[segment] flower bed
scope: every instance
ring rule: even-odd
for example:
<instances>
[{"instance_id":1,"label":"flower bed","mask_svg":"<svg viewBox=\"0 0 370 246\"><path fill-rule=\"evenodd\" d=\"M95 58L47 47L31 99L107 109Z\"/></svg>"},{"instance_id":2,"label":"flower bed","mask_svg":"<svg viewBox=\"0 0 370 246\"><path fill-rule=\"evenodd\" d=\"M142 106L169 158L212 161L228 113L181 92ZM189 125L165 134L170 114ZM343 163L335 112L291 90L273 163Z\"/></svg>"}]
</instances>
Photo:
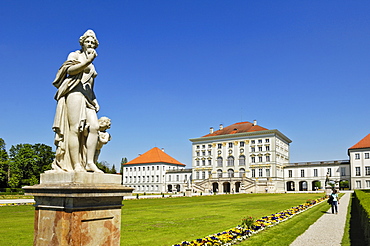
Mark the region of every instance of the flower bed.
<instances>
[{"instance_id":1,"label":"flower bed","mask_svg":"<svg viewBox=\"0 0 370 246\"><path fill-rule=\"evenodd\" d=\"M189 242L188 241L184 241L179 244L172 245L174 246L227 246L235 244L242 241L255 234L269 227L273 226L290 218L325 200L327 198L320 198L315 200L309 200L305 203L301 205L267 216L261 218L255 221L252 225L248 226L239 226L230 229L226 231L208 236L201 239L197 239ZM252 218L247 216L247 219L243 219L242 223L243 222Z\"/></svg>"}]
</instances>

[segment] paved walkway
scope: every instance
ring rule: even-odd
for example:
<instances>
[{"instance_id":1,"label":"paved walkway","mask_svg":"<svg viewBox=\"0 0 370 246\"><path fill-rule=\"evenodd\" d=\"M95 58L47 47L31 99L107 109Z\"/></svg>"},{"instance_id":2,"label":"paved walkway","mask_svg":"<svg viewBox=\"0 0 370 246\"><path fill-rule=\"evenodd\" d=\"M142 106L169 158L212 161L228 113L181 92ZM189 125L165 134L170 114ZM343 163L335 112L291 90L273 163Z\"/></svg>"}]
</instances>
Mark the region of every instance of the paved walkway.
<instances>
[{"instance_id":1,"label":"paved walkway","mask_svg":"<svg viewBox=\"0 0 370 246\"><path fill-rule=\"evenodd\" d=\"M319 245L328 246L334 246L341 245L341 241L343 236L346 219L347 211L350 198L352 192L345 191L342 193L345 193L340 200L340 204L338 206L338 214L331 214L331 208L327 211L313 224L301 235L298 237L296 239L290 246L315 246Z\"/></svg>"}]
</instances>

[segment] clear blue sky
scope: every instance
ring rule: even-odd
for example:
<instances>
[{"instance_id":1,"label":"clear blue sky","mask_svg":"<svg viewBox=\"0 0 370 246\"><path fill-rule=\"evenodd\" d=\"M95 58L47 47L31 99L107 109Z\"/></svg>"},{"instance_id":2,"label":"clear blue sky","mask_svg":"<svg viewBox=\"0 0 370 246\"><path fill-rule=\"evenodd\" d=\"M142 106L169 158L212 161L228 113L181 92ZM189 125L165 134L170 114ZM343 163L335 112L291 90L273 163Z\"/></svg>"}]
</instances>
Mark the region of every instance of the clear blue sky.
<instances>
[{"instance_id":1,"label":"clear blue sky","mask_svg":"<svg viewBox=\"0 0 370 246\"><path fill-rule=\"evenodd\" d=\"M277 129L291 139L291 162L342 159L347 159L347 150L370 132L370 109L369 105L370 73L370 1L203 1L143 1L13 1L7 0L0 3L0 107L1 111L0 137L4 139L8 148L19 143L44 143L53 147L54 134L51 129L56 103L53 98L56 89L51 84L59 67L65 60L69 52L79 49L78 39L89 27L95 31L100 42L97 51L99 55L94 62L98 72L95 89L101 108L99 115L112 118L111 141L102 150L100 160L118 166L122 157L126 157L130 160L154 147L165 148L167 154L191 167L191 139L208 134L210 126L217 128L219 124L229 125L237 122L258 120L258 124L269 129Z\"/></svg>"}]
</instances>

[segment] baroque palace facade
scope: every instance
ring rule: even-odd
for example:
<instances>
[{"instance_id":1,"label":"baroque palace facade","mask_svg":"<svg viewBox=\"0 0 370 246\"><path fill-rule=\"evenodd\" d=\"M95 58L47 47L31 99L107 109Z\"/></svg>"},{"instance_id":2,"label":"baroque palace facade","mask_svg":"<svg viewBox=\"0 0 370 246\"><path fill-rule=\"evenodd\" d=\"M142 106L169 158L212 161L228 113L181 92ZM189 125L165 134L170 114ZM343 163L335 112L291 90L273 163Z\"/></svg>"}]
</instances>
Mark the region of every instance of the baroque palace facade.
<instances>
[{"instance_id":1,"label":"baroque palace facade","mask_svg":"<svg viewBox=\"0 0 370 246\"><path fill-rule=\"evenodd\" d=\"M255 120L254 123L246 122L237 123L226 127L220 126L219 130L215 131L211 127L209 134L198 138L189 139L192 143L192 150L193 188L206 192L284 192L284 166L289 163L289 145L292 141L279 131L275 129L271 130L259 126Z\"/></svg>"},{"instance_id":2,"label":"baroque palace facade","mask_svg":"<svg viewBox=\"0 0 370 246\"><path fill-rule=\"evenodd\" d=\"M124 165L123 174L123 184L136 189L134 193L145 193L184 192L187 188L195 192L210 193L214 192L227 193L248 193L302 191L315 191L329 187L356 189L370 189L370 134L348 149L349 160L341 160L310 162L290 163L289 157L291 140L282 133L276 129L270 130L260 126L254 121L253 123L247 122L241 122L225 127L221 126L216 132L212 127L208 134L198 138L189 139L192 143L192 168L186 169L184 164L179 162L158 148L154 148Z\"/></svg>"}]
</instances>

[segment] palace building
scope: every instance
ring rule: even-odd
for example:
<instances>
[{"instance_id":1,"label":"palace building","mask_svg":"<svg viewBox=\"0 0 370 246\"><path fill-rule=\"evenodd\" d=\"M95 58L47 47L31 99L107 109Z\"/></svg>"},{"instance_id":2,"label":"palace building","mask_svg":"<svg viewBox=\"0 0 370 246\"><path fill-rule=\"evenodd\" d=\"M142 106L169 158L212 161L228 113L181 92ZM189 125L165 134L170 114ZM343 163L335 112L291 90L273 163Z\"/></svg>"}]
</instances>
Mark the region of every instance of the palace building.
<instances>
[{"instance_id":1,"label":"palace building","mask_svg":"<svg viewBox=\"0 0 370 246\"><path fill-rule=\"evenodd\" d=\"M212 127L207 135L197 138L192 138L192 168L186 169L183 164L156 147L125 164L123 170L123 184L133 188L135 193L153 193L184 192L189 189L194 192L215 193L247 193L305 191L314 191L332 187L344 189L370 189L370 134L348 149L349 160L340 160L290 163L290 146L291 140L278 130L270 130L259 125L255 122L240 122L225 127L221 124L219 129L215 131Z\"/></svg>"},{"instance_id":2,"label":"palace building","mask_svg":"<svg viewBox=\"0 0 370 246\"><path fill-rule=\"evenodd\" d=\"M160 149L156 147L143 154L123 165L123 172L122 176L124 185L134 188L134 193L162 193L174 191L184 191L191 178L191 172L185 170L185 164L183 164L178 161L164 152L164 149Z\"/></svg>"},{"instance_id":3,"label":"palace building","mask_svg":"<svg viewBox=\"0 0 370 246\"><path fill-rule=\"evenodd\" d=\"M289 145L292 141L279 131L275 129L271 130L259 126L255 120L253 123L247 122L240 122L226 127L220 126L219 130L215 131L210 127L210 133L199 138L189 139L192 143L192 157L193 187L199 191L226 192L282 192L285 190L284 183L284 166L289 163Z\"/></svg>"}]
</instances>

